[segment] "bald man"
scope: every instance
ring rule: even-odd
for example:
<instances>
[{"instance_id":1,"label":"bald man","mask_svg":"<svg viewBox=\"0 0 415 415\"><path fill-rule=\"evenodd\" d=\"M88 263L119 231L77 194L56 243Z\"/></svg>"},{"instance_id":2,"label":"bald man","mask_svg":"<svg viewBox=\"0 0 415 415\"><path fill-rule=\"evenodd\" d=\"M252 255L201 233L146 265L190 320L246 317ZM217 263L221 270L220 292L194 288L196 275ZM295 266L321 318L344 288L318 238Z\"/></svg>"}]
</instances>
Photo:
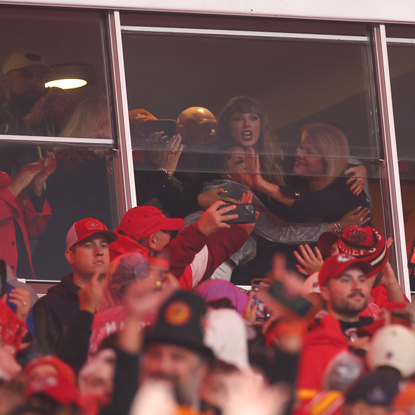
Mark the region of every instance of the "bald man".
<instances>
[{"instance_id":1,"label":"bald man","mask_svg":"<svg viewBox=\"0 0 415 415\"><path fill-rule=\"evenodd\" d=\"M192 151L192 150L196 149L198 150L206 148L217 139L216 134L217 123L215 117L208 109L201 107L190 107L183 111L179 116L177 122L177 128L176 133L181 135L185 149L182 154L179 161L178 170L191 172L197 170L201 153Z\"/></svg>"},{"instance_id":2,"label":"bald man","mask_svg":"<svg viewBox=\"0 0 415 415\"><path fill-rule=\"evenodd\" d=\"M216 119L212 113L208 109L201 107L190 107L183 111L179 116L177 122L177 128L176 132L182 136L182 142L187 145L202 148L206 147L215 141L216 141L216 132L217 124Z\"/></svg>"},{"instance_id":3,"label":"bald man","mask_svg":"<svg viewBox=\"0 0 415 415\"><path fill-rule=\"evenodd\" d=\"M216 134L217 121L214 115L208 109L201 107L189 107L178 116L176 134L180 134L184 148L178 161L177 168L167 172L165 166L158 166L158 171L140 171L136 170L135 175L138 205L148 204L155 205L165 211L172 217L183 217L203 207L206 210L213 202L224 199L217 194L221 189L208 193L208 199L200 205L197 199L201 192L203 180L197 172L201 155L206 153L200 150L205 149L217 139ZM171 180L173 175L175 180Z\"/></svg>"}]
</instances>

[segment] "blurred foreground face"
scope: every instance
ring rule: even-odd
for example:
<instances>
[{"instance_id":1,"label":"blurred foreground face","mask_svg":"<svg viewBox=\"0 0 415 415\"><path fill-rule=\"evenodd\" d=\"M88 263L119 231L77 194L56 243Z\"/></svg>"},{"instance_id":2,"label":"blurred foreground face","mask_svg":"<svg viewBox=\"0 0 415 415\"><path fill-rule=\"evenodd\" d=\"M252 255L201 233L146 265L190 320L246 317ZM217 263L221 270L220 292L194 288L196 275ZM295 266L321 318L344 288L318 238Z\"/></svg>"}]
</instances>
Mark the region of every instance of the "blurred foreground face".
<instances>
[{"instance_id":1,"label":"blurred foreground face","mask_svg":"<svg viewBox=\"0 0 415 415\"><path fill-rule=\"evenodd\" d=\"M166 380L172 384L180 403L188 404L192 404L196 395L198 394L201 384L207 372L207 365L198 354L188 349L180 346L162 344L152 344L145 350L142 369L142 380L153 379L159 379Z\"/></svg>"},{"instance_id":2,"label":"blurred foreground face","mask_svg":"<svg viewBox=\"0 0 415 415\"><path fill-rule=\"evenodd\" d=\"M47 374L51 374L58 375L59 373L58 371L53 365L49 364L42 364L35 366L28 374L28 379L33 379L33 378Z\"/></svg>"},{"instance_id":3,"label":"blurred foreground face","mask_svg":"<svg viewBox=\"0 0 415 415\"><path fill-rule=\"evenodd\" d=\"M13 354L13 349L11 346L4 344L0 338L0 371L3 375L2 378L6 380L11 380L15 378L21 371L21 366L17 362Z\"/></svg>"},{"instance_id":4,"label":"blurred foreground face","mask_svg":"<svg viewBox=\"0 0 415 415\"><path fill-rule=\"evenodd\" d=\"M105 361L100 364L93 372L86 375L84 379L86 392L87 394L91 394L108 397L109 399L112 395L113 387L113 379L115 371L115 362Z\"/></svg>"},{"instance_id":5,"label":"blurred foreground face","mask_svg":"<svg viewBox=\"0 0 415 415\"><path fill-rule=\"evenodd\" d=\"M231 373L224 373L220 371L212 371L207 377L202 390L202 396L204 401L213 406L223 409L229 398L229 394L233 391L233 383L238 383L235 381L236 377Z\"/></svg>"}]
</instances>

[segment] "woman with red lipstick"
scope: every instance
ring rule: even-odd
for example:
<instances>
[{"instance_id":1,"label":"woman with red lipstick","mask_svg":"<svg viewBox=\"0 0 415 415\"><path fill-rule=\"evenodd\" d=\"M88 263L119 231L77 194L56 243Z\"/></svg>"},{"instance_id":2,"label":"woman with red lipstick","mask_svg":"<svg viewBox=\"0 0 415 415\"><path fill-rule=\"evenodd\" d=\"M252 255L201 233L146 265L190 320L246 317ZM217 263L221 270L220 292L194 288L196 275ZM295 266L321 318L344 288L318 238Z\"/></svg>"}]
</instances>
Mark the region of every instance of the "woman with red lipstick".
<instances>
[{"instance_id":1,"label":"woman with red lipstick","mask_svg":"<svg viewBox=\"0 0 415 415\"><path fill-rule=\"evenodd\" d=\"M283 152L276 143L276 139L269 130L267 117L260 107L259 103L248 97L242 97L232 98L221 112L218 118L218 128L217 132L219 139L215 145L220 147L221 143L233 140L239 143L245 150L252 147L255 153L259 155L259 161L264 179L268 182L283 186L285 185L284 176L284 170L282 160Z\"/></svg>"}]
</instances>

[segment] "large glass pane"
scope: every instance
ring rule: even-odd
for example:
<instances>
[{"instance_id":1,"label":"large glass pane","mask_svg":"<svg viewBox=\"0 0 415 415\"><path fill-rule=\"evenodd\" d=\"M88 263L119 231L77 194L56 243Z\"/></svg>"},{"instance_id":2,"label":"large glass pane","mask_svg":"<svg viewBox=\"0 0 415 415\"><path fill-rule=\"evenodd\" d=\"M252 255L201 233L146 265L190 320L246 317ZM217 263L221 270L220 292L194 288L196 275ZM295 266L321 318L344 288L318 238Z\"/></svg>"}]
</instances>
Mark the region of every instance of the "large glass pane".
<instances>
[{"instance_id":1,"label":"large glass pane","mask_svg":"<svg viewBox=\"0 0 415 415\"><path fill-rule=\"evenodd\" d=\"M0 247L1 257L6 260L16 277L26 279L35 278L43 280L60 280L62 276L72 271L65 258L66 244L66 235L73 223L79 220L90 217L101 220L110 230L117 226L116 207L116 198L112 151L108 149L67 148L63 145L47 148L30 146L30 144L24 146L20 155L29 150L38 155L44 154L47 161L45 168L40 165L38 174L36 162L31 164L35 170L31 170L26 165L22 166L14 178L10 177L7 173L1 171L0 196L1 219L0 224L1 237ZM7 146L1 145L0 152L7 151ZM53 167L56 159L56 168L52 173Z\"/></svg>"},{"instance_id":2,"label":"large glass pane","mask_svg":"<svg viewBox=\"0 0 415 415\"><path fill-rule=\"evenodd\" d=\"M414 272L415 268L415 257L413 253L413 243L415 239L415 218L414 214L415 198L415 147L413 138L415 133L415 123L413 115L415 108L415 29L411 27L391 26L387 28L388 48L395 126L398 152L405 226L406 241L410 272L411 290L415 290Z\"/></svg>"},{"instance_id":3,"label":"large glass pane","mask_svg":"<svg viewBox=\"0 0 415 415\"><path fill-rule=\"evenodd\" d=\"M3 78L0 111L0 134L56 137L63 134L73 137L93 137L97 136L111 138L111 122L101 130L81 129L77 131L69 131L65 129L76 105L87 98L102 96L108 98L106 68L103 44L103 20L100 13L94 12L54 11L46 9L19 9L0 7L0 37L7 40L0 49L0 58ZM109 120L109 108L104 117Z\"/></svg>"},{"instance_id":4,"label":"large glass pane","mask_svg":"<svg viewBox=\"0 0 415 415\"><path fill-rule=\"evenodd\" d=\"M243 31L248 19L227 19L227 27L221 19L215 26L209 18L200 22L203 30L189 30L198 25L182 16L178 18L182 25L169 21L162 27L163 18L140 16L135 19L127 14L123 19L123 41L135 167L138 204L158 205L167 215L184 217L207 206L211 200L206 193L222 187L235 199L240 198L241 189L252 188L264 207L263 220L269 212L287 222L311 224L305 233L299 233L288 224L276 229L266 221L255 229L257 252L255 259L257 266L249 269L250 276L263 276L264 264L268 266L271 253L282 250L294 264L293 245L316 242L318 235L354 208L373 206L372 219L376 227L383 233L383 217L378 170L380 154L373 87L369 36L362 25L329 25L316 26L293 22L290 31L288 23L270 19L254 20L249 32ZM366 175L367 188L358 197L349 190L347 169L359 165L356 175ZM235 29L240 31L210 31L206 28ZM175 128L181 135L181 147L178 138L173 136ZM142 108L160 120L152 119ZM256 153L259 157L259 165L255 165ZM244 264L248 255L239 263Z\"/></svg>"},{"instance_id":5,"label":"large glass pane","mask_svg":"<svg viewBox=\"0 0 415 415\"><path fill-rule=\"evenodd\" d=\"M107 67L104 49L104 19L100 12L60 10L0 7L0 37L7 40L0 50L3 78L0 102L0 142L1 200L4 217L1 222L2 230L1 255L8 263L16 277L60 280L62 276L71 270L65 259L65 236L74 222L87 217L99 219L109 228L117 226L116 196L112 163L113 131L110 113ZM56 158L56 169L36 192L42 196L37 198L32 188L35 180L26 172L42 163L42 172L48 171L47 166L55 163ZM47 83L53 80L61 82L63 78L84 80L86 85L76 88L70 88L66 85L53 86ZM84 147L66 145L71 141L85 141ZM17 197L15 207L10 195ZM32 163L32 167L24 167Z\"/></svg>"}]
</instances>

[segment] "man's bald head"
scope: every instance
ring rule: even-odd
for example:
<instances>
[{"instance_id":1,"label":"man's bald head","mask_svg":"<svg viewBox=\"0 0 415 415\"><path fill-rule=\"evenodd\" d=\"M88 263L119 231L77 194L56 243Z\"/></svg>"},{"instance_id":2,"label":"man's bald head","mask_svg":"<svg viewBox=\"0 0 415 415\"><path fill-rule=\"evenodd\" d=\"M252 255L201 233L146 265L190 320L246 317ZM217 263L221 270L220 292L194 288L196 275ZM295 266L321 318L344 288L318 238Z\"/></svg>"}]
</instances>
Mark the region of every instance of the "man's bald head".
<instances>
[{"instance_id":1,"label":"man's bald head","mask_svg":"<svg viewBox=\"0 0 415 415\"><path fill-rule=\"evenodd\" d=\"M206 147L210 144L216 141L216 132L217 124L216 119L212 113L208 109L201 107L190 107L183 111L179 116L177 122L177 133L182 136L182 142L187 145L197 147Z\"/></svg>"}]
</instances>

